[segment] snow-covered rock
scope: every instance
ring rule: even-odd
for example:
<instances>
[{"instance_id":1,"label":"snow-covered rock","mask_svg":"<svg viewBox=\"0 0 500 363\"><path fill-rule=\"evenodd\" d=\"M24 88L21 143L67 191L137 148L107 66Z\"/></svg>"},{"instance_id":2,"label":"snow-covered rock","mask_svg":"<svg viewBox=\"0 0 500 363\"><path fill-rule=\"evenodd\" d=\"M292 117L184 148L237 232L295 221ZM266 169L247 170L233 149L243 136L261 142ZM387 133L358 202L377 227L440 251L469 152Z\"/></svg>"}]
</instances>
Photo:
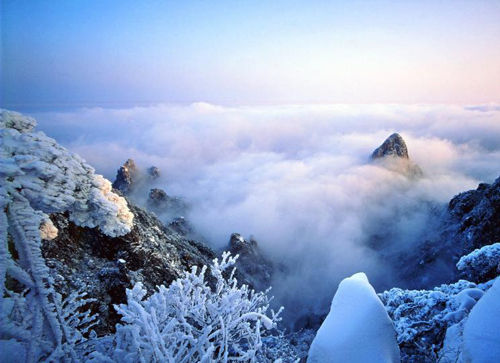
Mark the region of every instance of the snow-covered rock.
<instances>
[{"instance_id":1,"label":"snow-covered rock","mask_svg":"<svg viewBox=\"0 0 500 363\"><path fill-rule=\"evenodd\" d=\"M72 221L81 226L98 227L106 234L112 236L122 235L129 232L132 225L133 216L128 209L125 199L111 192L111 183L99 175L94 174L94 169L87 164L77 155L70 152L61 146L54 140L39 132L32 132L36 122L31 118L25 117L15 112L1 111L0 122L0 138L2 142L2 147L0 151L0 178L2 178L2 187L6 189L8 194L19 194L21 198L26 198L33 209L42 213L44 221L48 219L48 213L68 211Z\"/></svg>"},{"instance_id":2,"label":"snow-covered rock","mask_svg":"<svg viewBox=\"0 0 500 363\"><path fill-rule=\"evenodd\" d=\"M64 212L72 222L80 226L97 227L105 234L113 237L127 234L131 229L133 218L125 200L111 191L111 183L101 176L94 174L94 170L80 158L59 145L52 139L39 132L34 132L35 120L15 112L0 110L0 312L0 345L8 350L16 348L19 357L25 356L25 361L63 361L71 359L75 361L77 346L81 346L85 340L85 329L80 331L75 328L81 323L88 325L92 319L85 318L79 311L86 301L81 304L71 297L64 301L54 288L54 280L42 256L41 247L42 238L54 240L59 232L49 218L50 213Z\"/></svg>"},{"instance_id":3,"label":"snow-covered rock","mask_svg":"<svg viewBox=\"0 0 500 363\"><path fill-rule=\"evenodd\" d=\"M479 249L477 249L465 256L461 257L456 266L463 276L472 281L485 281L497 276L500 274L500 243L496 243L494 244L485 246Z\"/></svg>"},{"instance_id":4,"label":"snow-covered rock","mask_svg":"<svg viewBox=\"0 0 500 363\"><path fill-rule=\"evenodd\" d=\"M461 353L461 337L464 323L471 309L491 285L490 283L476 284L463 280L461 280L453 284L444 284L431 290L406 290L395 288L384 292L379 295L395 325L398 343L401 349L401 357L403 362L454 362Z\"/></svg>"},{"instance_id":5,"label":"snow-covered rock","mask_svg":"<svg viewBox=\"0 0 500 363\"><path fill-rule=\"evenodd\" d=\"M482 363L498 362L500 357L500 280L498 277L491 287L478 302L471 311L465 325L463 333L464 345L463 353L465 362Z\"/></svg>"},{"instance_id":6,"label":"snow-covered rock","mask_svg":"<svg viewBox=\"0 0 500 363\"><path fill-rule=\"evenodd\" d=\"M374 289L369 283L365 274L359 273L343 280L340 284L332 302L330 311L313 341L309 351L308 362L314 363L333 362L400 362L400 354L393 325Z\"/></svg>"}]
</instances>

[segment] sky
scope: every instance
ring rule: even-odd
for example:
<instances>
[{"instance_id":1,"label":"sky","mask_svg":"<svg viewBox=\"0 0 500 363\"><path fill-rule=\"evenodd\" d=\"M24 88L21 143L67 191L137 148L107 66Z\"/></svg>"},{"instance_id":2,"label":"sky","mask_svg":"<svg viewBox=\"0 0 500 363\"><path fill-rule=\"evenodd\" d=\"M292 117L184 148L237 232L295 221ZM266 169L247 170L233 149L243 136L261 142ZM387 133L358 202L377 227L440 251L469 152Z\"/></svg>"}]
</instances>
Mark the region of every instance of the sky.
<instances>
[{"instance_id":1,"label":"sky","mask_svg":"<svg viewBox=\"0 0 500 363\"><path fill-rule=\"evenodd\" d=\"M257 105L331 103L427 103L480 104L500 101L500 2L496 1L241 1L135 1L38 0L24 1L2 0L1 5L1 106L19 110L33 108L51 109L80 106L103 106L116 107L162 103L184 104L201 101L224 105Z\"/></svg>"}]
</instances>

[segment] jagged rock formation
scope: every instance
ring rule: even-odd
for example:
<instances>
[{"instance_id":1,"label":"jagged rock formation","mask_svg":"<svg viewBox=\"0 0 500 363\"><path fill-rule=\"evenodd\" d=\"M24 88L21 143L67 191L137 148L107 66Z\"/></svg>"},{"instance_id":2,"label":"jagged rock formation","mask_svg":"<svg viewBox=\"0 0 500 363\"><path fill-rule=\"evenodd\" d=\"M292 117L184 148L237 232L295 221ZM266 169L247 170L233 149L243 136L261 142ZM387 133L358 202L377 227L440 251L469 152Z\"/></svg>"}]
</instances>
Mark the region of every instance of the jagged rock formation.
<instances>
[{"instance_id":1,"label":"jagged rock formation","mask_svg":"<svg viewBox=\"0 0 500 363\"><path fill-rule=\"evenodd\" d=\"M174 220L168 224L169 227L178 233L184 236L187 236L192 234L193 232L193 228L185 218L181 216L181 217L174 218Z\"/></svg>"},{"instance_id":2,"label":"jagged rock formation","mask_svg":"<svg viewBox=\"0 0 500 363\"><path fill-rule=\"evenodd\" d=\"M272 263L265 258L259 248L256 240L251 237L249 241L245 240L239 233L233 233L230 238L229 244L227 249L234 255L238 254L239 258L237 261L236 266L240 275L242 275L245 280L248 281L253 288L259 291L267 289L270 285L274 267Z\"/></svg>"},{"instance_id":3,"label":"jagged rock formation","mask_svg":"<svg viewBox=\"0 0 500 363\"><path fill-rule=\"evenodd\" d=\"M383 144L373 151L371 158L374 159L390 156L407 159L409 159L408 150L405 141L398 133L394 133L388 137L383 143Z\"/></svg>"},{"instance_id":4,"label":"jagged rock formation","mask_svg":"<svg viewBox=\"0 0 500 363\"><path fill-rule=\"evenodd\" d=\"M51 241L43 241L42 252L54 278L56 289L64 295L76 290L84 289L89 297L98 299L92 305L92 309L100 315L98 333L106 333L113 329L119 318L112 305L122 303L126 300L125 289L131 287L136 282L141 282L151 293L157 285L167 285L193 266L209 265L216 254L208 247L181 235L171 228L165 226L153 215L129 203L130 209L134 216L134 222L131 232L123 236L113 238L105 235L95 228L80 227L69 221L66 214L52 214L51 219L60 232L57 237Z\"/></svg>"},{"instance_id":5,"label":"jagged rock formation","mask_svg":"<svg viewBox=\"0 0 500 363\"><path fill-rule=\"evenodd\" d=\"M148 197L148 201L152 204L159 205L167 202L168 197L166 193L163 189L155 188L154 188L150 190Z\"/></svg>"},{"instance_id":6,"label":"jagged rock formation","mask_svg":"<svg viewBox=\"0 0 500 363\"><path fill-rule=\"evenodd\" d=\"M188 206L181 198L169 196L163 189L157 188L152 188L149 193L147 203L146 205L148 209L160 215L168 215L172 217L176 217L181 216L187 212Z\"/></svg>"},{"instance_id":7,"label":"jagged rock formation","mask_svg":"<svg viewBox=\"0 0 500 363\"><path fill-rule=\"evenodd\" d=\"M130 193L133 189L135 183L138 176L138 170L135 163L133 159L129 159L118 169L116 178L112 185L115 189L119 190L124 194Z\"/></svg>"},{"instance_id":8,"label":"jagged rock formation","mask_svg":"<svg viewBox=\"0 0 500 363\"><path fill-rule=\"evenodd\" d=\"M423 173L419 166L413 163L409 158L408 149L404 140L398 133L392 133L378 148L374 150L371 156L371 160L381 162L385 166L392 170L400 172L410 177L419 177L423 175Z\"/></svg>"},{"instance_id":9,"label":"jagged rock formation","mask_svg":"<svg viewBox=\"0 0 500 363\"><path fill-rule=\"evenodd\" d=\"M428 287L436 282L436 276L442 284L454 281L459 277L468 278L469 271L465 269L460 272L454 267L460 257L470 253L475 249L500 241L500 177L492 184L481 183L476 190L460 193L451 200L445 213L440 217L441 223L437 225L436 229L430 239L424 241L414 253L400 258L400 266L401 276L410 281L416 281L415 288ZM487 274L482 278L478 278L477 282L485 281L492 276ZM414 261L420 261L416 267Z\"/></svg>"},{"instance_id":10,"label":"jagged rock formation","mask_svg":"<svg viewBox=\"0 0 500 363\"><path fill-rule=\"evenodd\" d=\"M160 170L159 168L155 166L150 166L147 171L150 178L152 179L156 179L160 177Z\"/></svg>"},{"instance_id":11,"label":"jagged rock formation","mask_svg":"<svg viewBox=\"0 0 500 363\"><path fill-rule=\"evenodd\" d=\"M449 204L448 209L454 223L456 224L455 243L462 246L462 255L470 252L474 249L500 241L500 177L492 184L481 183L476 190L467 191L459 194L452 199Z\"/></svg>"}]
</instances>

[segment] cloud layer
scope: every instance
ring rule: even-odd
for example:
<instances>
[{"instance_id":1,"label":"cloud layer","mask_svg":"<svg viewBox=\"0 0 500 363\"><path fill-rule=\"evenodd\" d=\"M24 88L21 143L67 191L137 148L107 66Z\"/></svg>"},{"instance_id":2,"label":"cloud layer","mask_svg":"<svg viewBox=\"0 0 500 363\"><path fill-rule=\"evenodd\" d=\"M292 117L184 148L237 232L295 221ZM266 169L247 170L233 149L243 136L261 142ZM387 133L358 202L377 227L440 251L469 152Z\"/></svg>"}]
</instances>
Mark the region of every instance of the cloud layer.
<instances>
[{"instance_id":1,"label":"cloud layer","mask_svg":"<svg viewBox=\"0 0 500 363\"><path fill-rule=\"evenodd\" d=\"M41 113L36 115L41 129L83 157L101 173L113 180L117 168L130 156L144 167L156 165L164 172L159 184L170 194L184 197L193 207L188 217L200 233L216 248L225 247L232 232L255 236L266 253L287 266L287 275L278 275L273 290L290 311L319 310L327 306L340 278L364 270L378 289L404 283L373 248L373 244L383 245L390 251L412 249L425 234L432 220L429 210L444 205L453 195L476 186L479 181L492 182L500 173L500 107L496 105L470 106L332 105L230 108L198 103L186 106L163 105L125 109L82 109L72 112ZM369 154L393 132L399 132L407 142L411 159L424 170L424 178L414 180L369 161Z\"/></svg>"}]
</instances>

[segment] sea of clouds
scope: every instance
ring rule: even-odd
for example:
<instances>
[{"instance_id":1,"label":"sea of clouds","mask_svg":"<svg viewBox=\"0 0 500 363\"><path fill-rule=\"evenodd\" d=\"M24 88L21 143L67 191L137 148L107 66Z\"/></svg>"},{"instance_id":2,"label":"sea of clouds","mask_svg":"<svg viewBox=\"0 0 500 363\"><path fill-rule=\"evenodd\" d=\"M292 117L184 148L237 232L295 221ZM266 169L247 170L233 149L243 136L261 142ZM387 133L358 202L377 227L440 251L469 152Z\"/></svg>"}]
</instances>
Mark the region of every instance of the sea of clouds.
<instances>
[{"instance_id":1,"label":"sea of clouds","mask_svg":"<svg viewBox=\"0 0 500 363\"><path fill-rule=\"evenodd\" d=\"M231 233L238 232L246 237L253 235L266 254L286 267L286 273L277 273L273 285L274 293L291 312L320 311L326 309L340 279L359 271L364 271L378 290L406 283L398 278L398 271L385 263L383 254L371 248L374 238L388 251L412 251L436 221L430 210L442 207L457 193L476 187L479 182L491 182L500 175L500 106L494 104L468 107L448 105L334 105L239 107L225 107L202 103L187 105L160 105L119 109L89 108L71 111L34 113L41 130L84 158L100 172L113 181L118 167L130 156L141 167L158 166L163 173L159 183L169 195L182 196L192 207L187 216L196 229L215 248L224 248ZM424 171L424 178L414 179L369 161L371 152L393 132L399 132L406 141L411 159Z\"/></svg>"}]
</instances>

